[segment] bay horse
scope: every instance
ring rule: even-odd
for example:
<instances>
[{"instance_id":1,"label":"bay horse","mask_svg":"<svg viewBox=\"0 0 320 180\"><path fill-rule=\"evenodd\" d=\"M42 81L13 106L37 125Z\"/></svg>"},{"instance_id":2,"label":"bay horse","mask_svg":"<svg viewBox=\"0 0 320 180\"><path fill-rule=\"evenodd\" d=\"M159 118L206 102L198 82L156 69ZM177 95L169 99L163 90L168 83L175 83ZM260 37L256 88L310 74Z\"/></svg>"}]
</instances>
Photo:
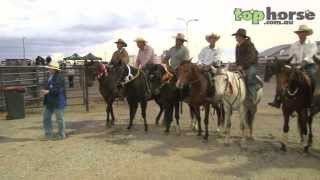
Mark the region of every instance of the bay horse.
<instances>
[{"instance_id":1,"label":"bay horse","mask_svg":"<svg viewBox=\"0 0 320 180\"><path fill-rule=\"evenodd\" d=\"M201 136L202 132L201 124L201 120L200 107L203 106L205 113L204 121L205 127L205 131L204 140L208 140L209 133L208 131L209 119L210 107L213 103L213 92L212 94L213 89L210 89L210 85L209 80L206 76L204 72L202 72L198 65L193 63L190 61L184 61L178 66L177 73L177 79L176 86L182 90L185 86L190 86L190 88L187 96L183 98L183 101L187 103L191 108L191 114L193 114L197 120L198 128L198 136ZM208 97L212 95L212 101L208 101ZM222 112L217 106L213 106L220 112ZM219 115L218 118L219 121L221 120L219 118L224 117Z\"/></svg>"},{"instance_id":2,"label":"bay horse","mask_svg":"<svg viewBox=\"0 0 320 180\"><path fill-rule=\"evenodd\" d=\"M144 74L141 70L129 65L120 62L114 66L114 72L116 77L113 82L117 84L117 88L119 92L123 92L123 96L126 97L129 107L129 124L127 128L129 130L132 128L134 119L137 111L138 105L140 104L141 109L141 113L144 123L144 129L147 133L148 127L146 114L147 102L146 91L147 91L145 83L146 83L146 78Z\"/></svg>"},{"instance_id":3,"label":"bay horse","mask_svg":"<svg viewBox=\"0 0 320 180\"><path fill-rule=\"evenodd\" d=\"M256 108L248 108L245 103L246 95L246 85L244 79L240 73L230 71L222 66L214 70L216 71L214 78L215 97L215 101L222 102L224 107L225 113L225 135L226 133L225 140L225 145L229 145L230 141L231 117L233 110L239 110L240 118L240 124L242 132L242 140L244 141L248 138L252 138L253 127L253 123L255 116L258 104L261 100L263 91L262 87L257 90L257 96L254 104Z\"/></svg>"},{"instance_id":4,"label":"bay horse","mask_svg":"<svg viewBox=\"0 0 320 180\"><path fill-rule=\"evenodd\" d=\"M106 127L110 127L114 125L115 119L113 108L113 104L116 98L120 97L119 91L117 91L117 84L113 82L115 82L115 76L112 76L112 74L115 74L112 68L108 66L97 61L92 61L88 62L85 62L85 75L86 81L88 86L92 86L95 79L97 79L99 83L99 91L103 98L106 104L106 115L107 113L106 122ZM111 122L110 120L111 117Z\"/></svg>"},{"instance_id":5,"label":"bay horse","mask_svg":"<svg viewBox=\"0 0 320 180\"><path fill-rule=\"evenodd\" d=\"M277 84L277 88L280 94L281 94L282 112L284 120L283 129L283 137L281 141L281 151L287 151L288 137L290 116L295 112L298 114L298 125L301 141L304 148L304 152L308 152L309 149L312 145L313 138L312 127L313 117L316 111L312 112L311 101L312 92L313 88L310 79L300 66L290 65L290 59L282 60L275 58L272 62L267 63L265 75L265 80L269 80L272 75L276 75ZM304 140L308 134L308 141Z\"/></svg>"}]
</instances>

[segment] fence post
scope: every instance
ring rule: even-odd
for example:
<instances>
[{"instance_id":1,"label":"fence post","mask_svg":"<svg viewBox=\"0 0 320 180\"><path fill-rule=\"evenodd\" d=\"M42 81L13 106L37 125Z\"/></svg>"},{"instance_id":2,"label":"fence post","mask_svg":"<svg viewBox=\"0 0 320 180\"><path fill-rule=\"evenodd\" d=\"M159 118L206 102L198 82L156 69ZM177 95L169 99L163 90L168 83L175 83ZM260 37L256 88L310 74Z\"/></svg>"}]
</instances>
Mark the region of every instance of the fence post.
<instances>
[{"instance_id":1,"label":"fence post","mask_svg":"<svg viewBox=\"0 0 320 180\"><path fill-rule=\"evenodd\" d=\"M89 112L89 97L88 88L88 84L86 76L87 66L84 65L84 69L83 76L84 74L83 78L84 82L83 84L84 88L83 87L84 93L84 99L86 108L86 112Z\"/></svg>"}]
</instances>

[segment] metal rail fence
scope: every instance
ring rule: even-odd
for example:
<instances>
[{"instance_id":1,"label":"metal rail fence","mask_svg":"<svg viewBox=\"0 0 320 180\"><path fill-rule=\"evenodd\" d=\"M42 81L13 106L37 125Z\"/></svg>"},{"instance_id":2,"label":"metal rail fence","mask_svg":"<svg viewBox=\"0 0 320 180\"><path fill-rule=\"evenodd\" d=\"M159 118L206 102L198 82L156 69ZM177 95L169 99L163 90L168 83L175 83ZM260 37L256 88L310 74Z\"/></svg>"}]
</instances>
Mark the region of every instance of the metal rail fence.
<instances>
[{"instance_id":1,"label":"metal rail fence","mask_svg":"<svg viewBox=\"0 0 320 180\"><path fill-rule=\"evenodd\" d=\"M26 109L41 108L42 106L42 98L40 95L40 91L44 86L44 84L48 77L47 69L42 66L0 66L0 110L5 111L6 103L5 105L4 94L3 88L7 87L14 86L22 86L26 88L24 99ZM63 68L61 72L65 78L65 82L66 92L68 102L68 106L85 106L86 111L89 111L89 99L88 86L86 86L85 67L76 65L71 68ZM68 76L73 76L73 88L71 85L71 77ZM67 72L70 70L74 71L71 75Z\"/></svg>"}]
</instances>

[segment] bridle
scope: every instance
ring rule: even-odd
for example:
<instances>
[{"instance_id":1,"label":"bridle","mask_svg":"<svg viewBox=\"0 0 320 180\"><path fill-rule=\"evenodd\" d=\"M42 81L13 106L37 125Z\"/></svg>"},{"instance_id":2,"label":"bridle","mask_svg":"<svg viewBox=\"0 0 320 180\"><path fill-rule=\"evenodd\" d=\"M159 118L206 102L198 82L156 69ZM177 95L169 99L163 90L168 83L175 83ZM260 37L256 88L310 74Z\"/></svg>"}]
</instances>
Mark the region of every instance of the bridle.
<instances>
[{"instance_id":1,"label":"bridle","mask_svg":"<svg viewBox=\"0 0 320 180\"><path fill-rule=\"evenodd\" d=\"M230 85L232 86L231 84L229 75L225 73L219 72L221 73L217 73L215 74L216 78L218 76L225 76L226 78L227 83L225 84L224 91L224 98L227 94L226 93L228 89L229 84ZM235 104L236 100L240 97L241 93L240 86L240 78L236 78L238 79L238 92L236 96L232 102L227 101L225 97L224 99L231 107ZM234 78L235 80L235 75Z\"/></svg>"},{"instance_id":2,"label":"bridle","mask_svg":"<svg viewBox=\"0 0 320 180\"><path fill-rule=\"evenodd\" d=\"M133 81L140 76L141 72L141 71L139 68L136 75L133 75L132 72L131 67L128 65L126 65L127 70L128 68L128 73L126 77L123 79L126 81L119 83L123 86Z\"/></svg>"}]
</instances>

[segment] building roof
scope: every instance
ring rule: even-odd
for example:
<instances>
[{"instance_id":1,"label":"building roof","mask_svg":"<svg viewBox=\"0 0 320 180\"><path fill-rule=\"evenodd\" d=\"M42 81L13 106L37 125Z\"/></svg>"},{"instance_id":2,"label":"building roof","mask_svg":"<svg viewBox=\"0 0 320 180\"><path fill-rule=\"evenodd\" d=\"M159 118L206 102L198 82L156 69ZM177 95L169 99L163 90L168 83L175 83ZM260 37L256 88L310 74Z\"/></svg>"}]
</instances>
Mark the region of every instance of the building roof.
<instances>
[{"instance_id":1,"label":"building roof","mask_svg":"<svg viewBox=\"0 0 320 180\"><path fill-rule=\"evenodd\" d=\"M260 53L259 52L259 57L264 57L279 56L281 51L281 55L289 55L289 52L288 52L291 45L292 44L282 44L284 45L279 45L268 49ZM316 43L318 47L318 52L320 52L319 49L320 51L320 41L316 41Z\"/></svg>"}]
</instances>

